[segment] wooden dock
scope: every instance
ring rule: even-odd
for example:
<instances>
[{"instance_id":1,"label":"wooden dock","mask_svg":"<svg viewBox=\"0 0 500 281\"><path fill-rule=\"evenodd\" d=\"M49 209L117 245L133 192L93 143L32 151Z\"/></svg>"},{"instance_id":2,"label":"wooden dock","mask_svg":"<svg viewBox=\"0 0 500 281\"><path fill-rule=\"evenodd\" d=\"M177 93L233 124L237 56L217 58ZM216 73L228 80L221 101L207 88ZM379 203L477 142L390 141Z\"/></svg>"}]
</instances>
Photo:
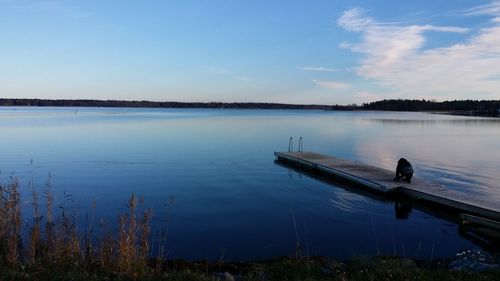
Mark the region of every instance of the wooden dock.
<instances>
[{"instance_id":1,"label":"wooden dock","mask_svg":"<svg viewBox=\"0 0 500 281\"><path fill-rule=\"evenodd\" d=\"M360 162L347 160L311 152L275 152L278 161L290 163L302 167L321 172L331 177L351 182L358 186L377 192L387 194L398 194L419 200L423 200L444 207L454 209L463 214L469 214L492 220L496 224L500 225L500 202L496 202L488 198L473 198L462 193L448 189L444 186L415 177L411 178L413 183L409 184L402 180L397 182L393 181L395 172L377 167L364 164Z\"/></svg>"}]
</instances>

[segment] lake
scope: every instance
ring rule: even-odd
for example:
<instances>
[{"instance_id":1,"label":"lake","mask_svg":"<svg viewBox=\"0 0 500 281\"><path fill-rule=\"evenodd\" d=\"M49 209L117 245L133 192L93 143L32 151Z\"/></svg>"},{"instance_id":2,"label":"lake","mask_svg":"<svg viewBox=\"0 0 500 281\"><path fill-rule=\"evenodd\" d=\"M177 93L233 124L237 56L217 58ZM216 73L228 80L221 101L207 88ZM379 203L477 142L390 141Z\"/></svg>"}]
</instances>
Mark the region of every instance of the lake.
<instances>
[{"instance_id":1,"label":"lake","mask_svg":"<svg viewBox=\"0 0 500 281\"><path fill-rule=\"evenodd\" d=\"M132 193L143 196L146 206L153 208L153 237L166 233L167 257L195 260L241 260L270 258L295 254L298 240L303 254L327 256L344 259L362 255L395 255L426 259L451 256L461 249L481 249L482 244L459 232L459 227L444 216L414 207L406 220L396 218L394 202L361 193L356 190L276 164L273 151L287 151L289 137L304 138L304 151L320 152L393 170L399 157L406 157L415 167L415 176L425 178L472 196L487 196L500 202L500 119L439 115L419 113L264 110L200 109L63 108L0 107L1 148L0 160L1 182L6 183L13 177L17 177L22 185L25 205L29 205L29 180L42 190L48 180L57 201L62 201L65 193L71 195L71 203L82 218L91 213L94 201L96 216L115 222L118 215L126 210L125 204Z\"/></svg>"}]
</instances>

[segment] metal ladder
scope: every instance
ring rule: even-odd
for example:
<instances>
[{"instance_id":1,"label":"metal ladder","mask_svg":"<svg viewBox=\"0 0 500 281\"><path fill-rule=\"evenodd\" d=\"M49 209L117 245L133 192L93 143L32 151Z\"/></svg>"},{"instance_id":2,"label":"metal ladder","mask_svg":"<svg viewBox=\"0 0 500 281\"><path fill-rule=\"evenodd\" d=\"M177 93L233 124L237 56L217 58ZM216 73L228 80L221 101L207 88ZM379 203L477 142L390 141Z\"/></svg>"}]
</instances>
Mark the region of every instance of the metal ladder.
<instances>
[{"instance_id":1,"label":"metal ladder","mask_svg":"<svg viewBox=\"0 0 500 281\"><path fill-rule=\"evenodd\" d=\"M300 137L299 139L298 148L297 152L303 152L303 137ZM293 152L293 137L290 137L289 140L288 152Z\"/></svg>"}]
</instances>

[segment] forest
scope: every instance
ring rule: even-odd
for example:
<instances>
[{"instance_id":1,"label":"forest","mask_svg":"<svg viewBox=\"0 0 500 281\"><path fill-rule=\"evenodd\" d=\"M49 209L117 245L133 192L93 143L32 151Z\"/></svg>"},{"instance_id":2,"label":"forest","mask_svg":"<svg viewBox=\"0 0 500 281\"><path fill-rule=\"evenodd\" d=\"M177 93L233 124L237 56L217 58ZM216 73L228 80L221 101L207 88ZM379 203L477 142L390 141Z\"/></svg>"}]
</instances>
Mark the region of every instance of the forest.
<instances>
[{"instance_id":1,"label":"forest","mask_svg":"<svg viewBox=\"0 0 500 281\"><path fill-rule=\"evenodd\" d=\"M427 100L414 100L393 99L389 100L385 100L362 104L362 109L367 110L403 111L422 111L441 112L464 115L485 116L497 117L499 114L500 104L500 100L457 100L440 102Z\"/></svg>"}]
</instances>

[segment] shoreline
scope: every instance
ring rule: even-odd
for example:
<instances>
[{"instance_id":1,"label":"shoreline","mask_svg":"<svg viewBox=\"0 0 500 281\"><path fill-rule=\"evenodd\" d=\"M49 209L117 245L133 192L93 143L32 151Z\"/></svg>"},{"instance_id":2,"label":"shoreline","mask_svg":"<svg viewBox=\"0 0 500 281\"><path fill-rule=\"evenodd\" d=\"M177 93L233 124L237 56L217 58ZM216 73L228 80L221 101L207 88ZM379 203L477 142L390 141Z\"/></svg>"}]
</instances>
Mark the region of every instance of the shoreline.
<instances>
[{"instance_id":1,"label":"shoreline","mask_svg":"<svg viewBox=\"0 0 500 281\"><path fill-rule=\"evenodd\" d=\"M430 261L410 259L402 257L379 257L369 258L361 256L354 260L348 261L336 261L324 257L294 258L287 257L261 261L239 262L228 262L220 261L213 263L202 261L194 262L182 260L170 260L164 261L150 260L148 264L129 272L109 269L96 264L78 264L64 263L47 266L40 264L26 264L20 267L6 268L0 272L0 280L97 280L164 280L181 281L185 280L224 281L246 280L251 281L298 280L415 280L493 280L500 275L500 266L498 259L485 261L480 257L475 260L468 260L464 257L458 259L438 259Z\"/></svg>"},{"instance_id":2,"label":"shoreline","mask_svg":"<svg viewBox=\"0 0 500 281\"><path fill-rule=\"evenodd\" d=\"M249 102L187 102L165 101L148 101L144 100L140 101L114 100L98 100L82 99L74 100L58 99L54 100L46 99L10 99L0 98L0 106L8 107L13 106L51 107L99 107L122 108L204 108L221 109L225 108L232 109L288 109L321 110L343 109L352 108L348 106L334 105L304 104L271 103Z\"/></svg>"},{"instance_id":3,"label":"shoreline","mask_svg":"<svg viewBox=\"0 0 500 281\"><path fill-rule=\"evenodd\" d=\"M63 107L112 108L161 108L184 109L250 109L283 110L314 110L337 111L357 111L368 112L372 111L393 112L419 112L431 114L479 117L500 117L499 101L494 100L488 101L472 101L468 100L458 101L448 101L440 102L413 100L386 100L367 103L359 106L355 104L348 105L330 104L296 104L264 102L192 102L132 100L111 100L77 99L73 100L67 99L39 99L11 98L0 98L0 107Z\"/></svg>"}]
</instances>

